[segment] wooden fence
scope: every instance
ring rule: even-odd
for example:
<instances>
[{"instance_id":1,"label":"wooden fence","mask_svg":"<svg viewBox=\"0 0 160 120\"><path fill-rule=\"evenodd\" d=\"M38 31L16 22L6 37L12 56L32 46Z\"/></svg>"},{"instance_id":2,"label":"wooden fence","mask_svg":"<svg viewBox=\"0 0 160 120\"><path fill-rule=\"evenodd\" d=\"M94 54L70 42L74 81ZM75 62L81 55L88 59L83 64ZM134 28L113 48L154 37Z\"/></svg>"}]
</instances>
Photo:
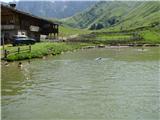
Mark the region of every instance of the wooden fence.
<instances>
[{"instance_id":1,"label":"wooden fence","mask_svg":"<svg viewBox=\"0 0 160 120\"><path fill-rule=\"evenodd\" d=\"M10 54L20 54L20 52L31 52L32 48L31 50L31 45L29 45L27 49L21 49L20 45L19 47L18 45L17 50L13 51L10 51L5 49L4 52L4 58L8 58L6 57Z\"/></svg>"}]
</instances>

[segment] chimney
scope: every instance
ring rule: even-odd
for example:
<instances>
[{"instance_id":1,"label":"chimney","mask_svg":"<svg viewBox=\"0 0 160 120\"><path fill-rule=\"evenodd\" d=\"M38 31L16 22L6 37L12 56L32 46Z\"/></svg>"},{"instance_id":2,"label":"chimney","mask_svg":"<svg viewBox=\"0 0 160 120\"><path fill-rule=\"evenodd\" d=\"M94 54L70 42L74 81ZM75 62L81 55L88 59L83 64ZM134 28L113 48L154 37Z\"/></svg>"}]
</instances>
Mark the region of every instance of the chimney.
<instances>
[{"instance_id":1,"label":"chimney","mask_svg":"<svg viewBox=\"0 0 160 120\"><path fill-rule=\"evenodd\" d=\"M16 3L10 2L9 5L10 7L15 8L16 7Z\"/></svg>"}]
</instances>

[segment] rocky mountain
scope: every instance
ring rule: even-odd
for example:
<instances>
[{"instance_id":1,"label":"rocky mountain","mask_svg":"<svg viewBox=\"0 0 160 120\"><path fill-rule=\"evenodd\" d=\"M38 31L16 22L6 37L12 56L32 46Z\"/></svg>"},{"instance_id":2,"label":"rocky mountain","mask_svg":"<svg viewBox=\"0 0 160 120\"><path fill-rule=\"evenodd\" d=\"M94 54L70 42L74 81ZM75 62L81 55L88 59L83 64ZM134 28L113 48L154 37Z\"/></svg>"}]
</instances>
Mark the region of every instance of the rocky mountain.
<instances>
[{"instance_id":1,"label":"rocky mountain","mask_svg":"<svg viewBox=\"0 0 160 120\"><path fill-rule=\"evenodd\" d=\"M63 18L72 16L76 13L81 12L87 8L92 6L92 5L96 3L96 1L19 1L15 4L17 4L16 7L18 9L26 12L31 13L38 16L50 18Z\"/></svg>"}]
</instances>

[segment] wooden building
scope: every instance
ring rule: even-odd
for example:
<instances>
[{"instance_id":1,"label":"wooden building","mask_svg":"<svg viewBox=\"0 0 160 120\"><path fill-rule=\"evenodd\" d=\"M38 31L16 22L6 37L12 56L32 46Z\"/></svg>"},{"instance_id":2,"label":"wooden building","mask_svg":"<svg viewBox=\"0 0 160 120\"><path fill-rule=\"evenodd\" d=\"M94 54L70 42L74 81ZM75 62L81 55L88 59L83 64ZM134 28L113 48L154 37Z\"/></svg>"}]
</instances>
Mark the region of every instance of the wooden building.
<instances>
[{"instance_id":1,"label":"wooden building","mask_svg":"<svg viewBox=\"0 0 160 120\"><path fill-rule=\"evenodd\" d=\"M24 34L37 40L38 41L40 41L40 35L46 35L53 34L53 35L55 38L58 37L58 29L59 25L58 24L48 20L35 16L25 12L20 11L15 8L15 4L5 5L1 4L1 39L3 36L5 43L10 43L12 39L12 36L15 35L20 34Z\"/></svg>"}]
</instances>

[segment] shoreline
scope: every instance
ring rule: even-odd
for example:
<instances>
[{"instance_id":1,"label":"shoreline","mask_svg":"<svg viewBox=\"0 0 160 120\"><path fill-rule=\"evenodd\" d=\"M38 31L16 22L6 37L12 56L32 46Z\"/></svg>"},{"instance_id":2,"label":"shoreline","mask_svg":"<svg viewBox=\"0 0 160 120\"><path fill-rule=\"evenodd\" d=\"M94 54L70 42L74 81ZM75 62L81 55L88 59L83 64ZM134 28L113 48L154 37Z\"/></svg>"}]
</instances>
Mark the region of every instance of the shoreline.
<instances>
[{"instance_id":1,"label":"shoreline","mask_svg":"<svg viewBox=\"0 0 160 120\"><path fill-rule=\"evenodd\" d=\"M37 55L34 55L34 53L27 53L29 54L24 53L26 55L23 55L23 53L17 54L10 55L7 59L6 57L6 59L2 58L1 59L1 61L5 61L9 62L20 61L29 60L38 58L43 59L47 56L53 56L57 55L62 54L69 51L74 52L76 50L90 49L97 48L104 48L111 49L109 48L114 49L120 48L137 47L143 47L141 48L148 47L160 47L160 45L158 44L135 44L119 45L121 44L117 45L111 45L99 44L95 44L79 43L58 43L60 44L59 48L61 47L61 49L60 50L56 50L59 49L55 47L51 45L51 47L47 48L47 51L46 50L46 49L45 49L41 51L44 54L38 54L39 51L38 50L34 51L35 53ZM57 43L51 43L51 44L55 45L53 44L59 44ZM3 52L2 54L1 52L1 58L2 57ZM42 46L44 49L45 45L44 46L42 45ZM49 44L48 43L44 43L45 44ZM22 57L20 56L18 55L22 55ZM43 44L43 43L39 43L42 44ZM22 45L21 47L23 47Z\"/></svg>"},{"instance_id":2,"label":"shoreline","mask_svg":"<svg viewBox=\"0 0 160 120\"><path fill-rule=\"evenodd\" d=\"M75 51L73 50L84 48L82 47L92 45L94 44L84 43L68 43L60 42L62 43L54 42L55 43L51 42L39 42L41 43L37 43L31 46L32 47L31 49L33 50L29 51L24 51L24 50L29 47L27 46L17 46L13 47L9 45L6 45L5 50L7 50L9 54L8 53L6 58L4 58L4 55L2 49L1 50L1 60L9 62L16 61L26 60L37 58L43 58L44 56L53 55L53 56L56 55L61 54L68 51ZM19 53L18 50L19 48L17 47L20 47L21 51Z\"/></svg>"}]
</instances>

